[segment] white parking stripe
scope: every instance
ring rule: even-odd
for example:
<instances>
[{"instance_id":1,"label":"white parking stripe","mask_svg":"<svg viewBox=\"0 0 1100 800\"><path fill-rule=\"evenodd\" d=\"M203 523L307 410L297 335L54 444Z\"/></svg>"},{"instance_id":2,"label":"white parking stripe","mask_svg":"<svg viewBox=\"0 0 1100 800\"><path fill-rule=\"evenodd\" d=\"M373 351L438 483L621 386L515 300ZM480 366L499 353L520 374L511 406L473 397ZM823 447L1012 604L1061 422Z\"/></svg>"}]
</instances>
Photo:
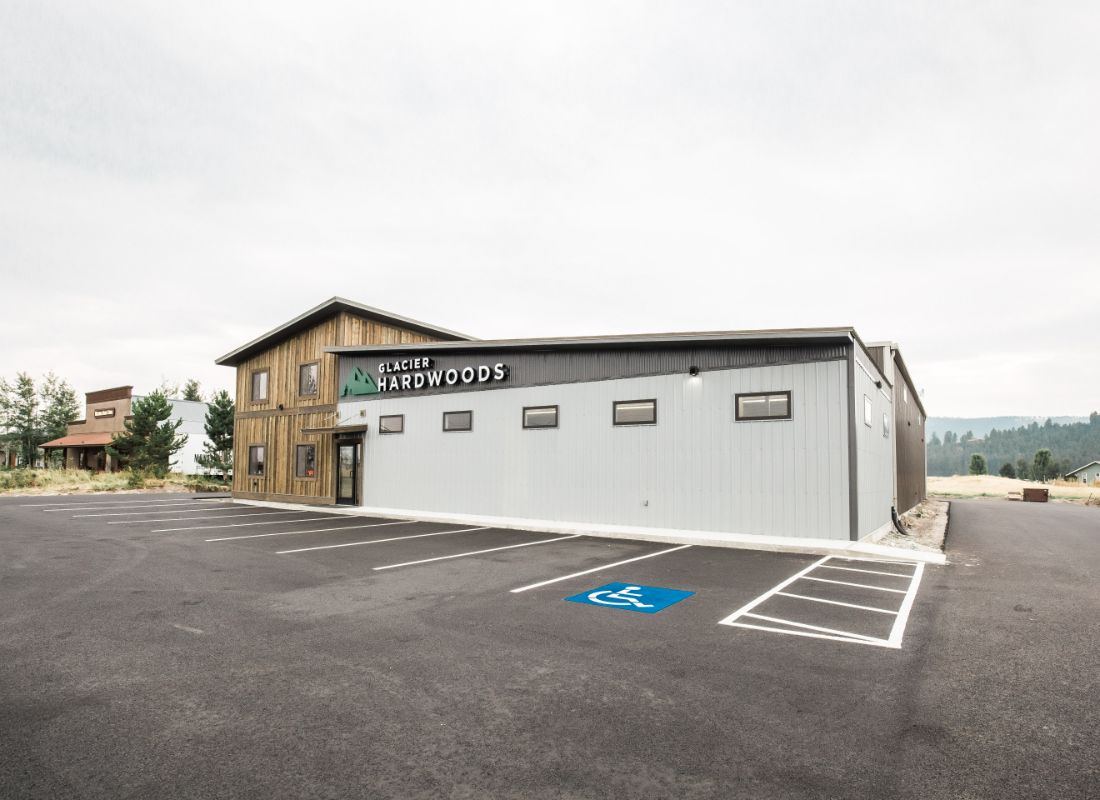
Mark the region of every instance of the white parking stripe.
<instances>
[{"instance_id":1,"label":"white parking stripe","mask_svg":"<svg viewBox=\"0 0 1100 800\"><path fill-rule=\"evenodd\" d=\"M801 578L820 565L826 562L830 557L826 556L813 563L785 580L767 592L761 595L717 623L723 625L731 624L734 620L748 612L775 594Z\"/></svg>"},{"instance_id":2,"label":"white parking stripe","mask_svg":"<svg viewBox=\"0 0 1100 800\"><path fill-rule=\"evenodd\" d=\"M319 550L323 550L354 546L376 544L394 541L462 533L481 530L488 530L488 527L478 527L465 529L436 532L383 539L329 545L317 546L280 551L276 551L276 554L289 554Z\"/></svg>"},{"instance_id":3,"label":"white parking stripe","mask_svg":"<svg viewBox=\"0 0 1100 800\"><path fill-rule=\"evenodd\" d=\"M194 526L165 529L156 529L151 531L152 533L194 530L204 530L252 526L276 524L293 524L334 519L339 515L326 515L306 519L290 520L282 519L275 521L270 521L250 523L237 523L221 525L214 525ZM355 519L350 517L345 517L348 519Z\"/></svg>"},{"instance_id":4,"label":"white parking stripe","mask_svg":"<svg viewBox=\"0 0 1100 800\"><path fill-rule=\"evenodd\" d=\"M176 502L171 502L143 505L129 505L107 506L97 507L97 509L108 509L116 511L123 510L137 510L145 508L162 508L186 506L190 506L194 507L195 503L191 501L180 501ZM52 513L56 512L69 513L75 509L70 507L68 508L55 508L43 509L43 513ZM223 505L230 504L233 502L226 500L211 505Z\"/></svg>"},{"instance_id":5,"label":"white parking stripe","mask_svg":"<svg viewBox=\"0 0 1100 800\"><path fill-rule=\"evenodd\" d=\"M890 646L880 641L867 640L856 638L846 635L842 636L822 634L806 631L786 629L734 621L736 622L725 623L732 627L804 637L837 641L883 647Z\"/></svg>"},{"instance_id":6,"label":"white parking stripe","mask_svg":"<svg viewBox=\"0 0 1100 800\"><path fill-rule=\"evenodd\" d=\"M685 549L694 546L689 544L675 547L640 556L627 559L586 570L524 586L510 590L511 593L518 593L589 574L599 572L626 564L658 556Z\"/></svg>"},{"instance_id":7,"label":"white parking stripe","mask_svg":"<svg viewBox=\"0 0 1100 800\"><path fill-rule=\"evenodd\" d=\"M829 569L846 571L863 573L902 578L908 579L911 578L913 573L896 573L858 568L827 565L822 565L822 569Z\"/></svg>"},{"instance_id":8,"label":"white parking stripe","mask_svg":"<svg viewBox=\"0 0 1100 800\"><path fill-rule=\"evenodd\" d=\"M103 513L83 514L74 514L71 518L86 518L116 516L134 516L138 515L151 516L162 514L180 514L194 513L196 514L223 511L237 510L245 506L230 505L220 509L216 508L206 508L184 509L174 508L170 510L156 511L143 510L118 512L120 511L115 511ZM154 522L159 520L148 520Z\"/></svg>"},{"instance_id":9,"label":"white parking stripe","mask_svg":"<svg viewBox=\"0 0 1100 800\"><path fill-rule=\"evenodd\" d=\"M310 533L339 531L387 526L412 524L416 521L397 521L331 528L300 531L288 531L225 537L206 539L205 542L216 542L290 535L294 535Z\"/></svg>"},{"instance_id":10,"label":"white parking stripe","mask_svg":"<svg viewBox=\"0 0 1100 800\"><path fill-rule=\"evenodd\" d=\"M827 579L810 576L805 576L801 579L833 584L887 592L905 594L906 590L895 589L864 584Z\"/></svg>"},{"instance_id":11,"label":"white parking stripe","mask_svg":"<svg viewBox=\"0 0 1100 800\"><path fill-rule=\"evenodd\" d=\"M911 610L923 572L924 564L918 563L908 591L900 607L896 620L889 637L890 645L900 648L908 616Z\"/></svg>"},{"instance_id":12,"label":"white parking stripe","mask_svg":"<svg viewBox=\"0 0 1100 800\"><path fill-rule=\"evenodd\" d=\"M862 605L802 595L780 591L775 593L778 596L782 596L797 599L864 610L891 615L897 615L897 611Z\"/></svg>"},{"instance_id":13,"label":"white parking stripe","mask_svg":"<svg viewBox=\"0 0 1100 800\"><path fill-rule=\"evenodd\" d=\"M479 550L400 563L376 567L372 570L377 571L422 564L477 555L511 549L545 544L577 538L584 534L575 534L555 537L556 538Z\"/></svg>"},{"instance_id":14,"label":"white parking stripe","mask_svg":"<svg viewBox=\"0 0 1100 800\"><path fill-rule=\"evenodd\" d=\"M797 628L852 638L879 643L887 644L886 640L880 638L803 623L757 614L753 612L747 612L743 616L767 622L783 625L793 626Z\"/></svg>"},{"instance_id":15,"label":"white parking stripe","mask_svg":"<svg viewBox=\"0 0 1100 800\"><path fill-rule=\"evenodd\" d=\"M152 520L146 519L118 521L110 521L106 524L116 525L121 524L143 524L153 522L158 523L176 521L189 521L211 519L223 520L228 518L245 517L257 517L273 515L300 514L308 512L283 510L258 513L232 514L221 516L189 517L178 517ZM223 509L210 509L210 511L234 511L242 507ZM160 513L184 513L172 511L173 512L157 512Z\"/></svg>"},{"instance_id":16,"label":"white parking stripe","mask_svg":"<svg viewBox=\"0 0 1100 800\"><path fill-rule=\"evenodd\" d=\"M125 500L121 498L108 503L75 501L65 502L55 502L28 504L21 504L20 507L66 506L70 508L91 507L99 507L124 504L129 505L156 504L170 502L215 502L232 501L230 497L203 497L177 498L167 498L144 500Z\"/></svg>"}]
</instances>

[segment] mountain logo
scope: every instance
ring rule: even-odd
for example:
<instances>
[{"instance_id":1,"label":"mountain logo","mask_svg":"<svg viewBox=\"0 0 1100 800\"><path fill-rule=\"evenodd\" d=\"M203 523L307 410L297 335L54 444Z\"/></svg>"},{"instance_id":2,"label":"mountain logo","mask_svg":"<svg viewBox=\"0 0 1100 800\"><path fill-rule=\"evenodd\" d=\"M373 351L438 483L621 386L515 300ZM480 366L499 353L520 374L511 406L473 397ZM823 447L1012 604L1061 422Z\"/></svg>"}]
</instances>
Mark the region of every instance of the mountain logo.
<instances>
[{"instance_id":1,"label":"mountain logo","mask_svg":"<svg viewBox=\"0 0 1100 800\"><path fill-rule=\"evenodd\" d=\"M375 380L370 374L359 367L355 367L352 371L344 385L341 392L341 397L371 395L379 392L378 386Z\"/></svg>"}]
</instances>

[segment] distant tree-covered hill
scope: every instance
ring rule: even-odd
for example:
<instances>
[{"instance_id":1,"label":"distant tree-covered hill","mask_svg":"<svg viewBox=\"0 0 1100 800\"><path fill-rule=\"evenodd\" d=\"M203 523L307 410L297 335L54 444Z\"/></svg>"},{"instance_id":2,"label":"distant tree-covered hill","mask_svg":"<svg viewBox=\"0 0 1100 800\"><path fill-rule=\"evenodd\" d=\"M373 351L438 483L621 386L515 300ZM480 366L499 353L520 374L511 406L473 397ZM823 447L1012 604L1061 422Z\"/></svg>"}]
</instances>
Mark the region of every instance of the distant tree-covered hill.
<instances>
[{"instance_id":1,"label":"distant tree-covered hill","mask_svg":"<svg viewBox=\"0 0 1100 800\"><path fill-rule=\"evenodd\" d=\"M931 437L934 433L941 438L949 431L961 434L969 430L977 437L981 438L994 429L1005 431L1027 426L1034 422L1042 424L1049 418L1053 423L1061 425L1088 421L1088 417L1056 416L1052 417L1030 416L998 416L996 417L928 417L926 425L926 436Z\"/></svg>"},{"instance_id":2,"label":"distant tree-covered hill","mask_svg":"<svg viewBox=\"0 0 1100 800\"><path fill-rule=\"evenodd\" d=\"M975 420L962 420L968 427L963 430L932 431L930 417L927 447L929 474L943 476L968 473L974 453L982 455L991 474L998 474L1008 464L1013 477L1040 478L1064 474L1070 470L1100 458L1100 413L1094 412L1085 421L1060 424L1051 419L1007 429L992 428L981 434L969 427ZM1050 450L1050 459L1045 476L1033 474L1036 470L1035 457L1037 451Z\"/></svg>"}]
</instances>

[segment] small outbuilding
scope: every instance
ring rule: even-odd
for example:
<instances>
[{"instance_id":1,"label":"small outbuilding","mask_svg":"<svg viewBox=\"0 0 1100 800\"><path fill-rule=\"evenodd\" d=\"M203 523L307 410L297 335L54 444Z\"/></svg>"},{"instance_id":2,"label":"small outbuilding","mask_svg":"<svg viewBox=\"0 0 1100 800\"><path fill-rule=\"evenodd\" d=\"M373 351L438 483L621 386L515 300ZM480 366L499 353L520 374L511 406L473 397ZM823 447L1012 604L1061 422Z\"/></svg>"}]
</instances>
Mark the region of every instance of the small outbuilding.
<instances>
[{"instance_id":1,"label":"small outbuilding","mask_svg":"<svg viewBox=\"0 0 1100 800\"><path fill-rule=\"evenodd\" d=\"M1068 473L1064 476L1067 481L1077 481L1086 484L1100 483L1100 460L1096 460L1082 466Z\"/></svg>"}]
</instances>

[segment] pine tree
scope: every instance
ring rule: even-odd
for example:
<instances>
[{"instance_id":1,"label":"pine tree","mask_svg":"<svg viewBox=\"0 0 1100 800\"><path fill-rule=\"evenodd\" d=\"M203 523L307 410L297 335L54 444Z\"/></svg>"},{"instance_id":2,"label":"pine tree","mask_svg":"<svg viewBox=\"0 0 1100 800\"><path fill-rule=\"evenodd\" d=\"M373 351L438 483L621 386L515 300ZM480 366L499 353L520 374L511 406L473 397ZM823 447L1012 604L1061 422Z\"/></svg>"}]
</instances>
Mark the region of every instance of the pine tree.
<instances>
[{"instance_id":1,"label":"pine tree","mask_svg":"<svg viewBox=\"0 0 1100 800\"><path fill-rule=\"evenodd\" d=\"M974 475L983 475L987 474L987 466L986 461L983 455L975 453L971 457L969 467L969 474Z\"/></svg>"},{"instance_id":2,"label":"pine tree","mask_svg":"<svg viewBox=\"0 0 1100 800\"><path fill-rule=\"evenodd\" d=\"M1015 479L1017 476L1015 467L1010 462L1005 462L1001 467L999 471L1000 476Z\"/></svg>"},{"instance_id":3,"label":"pine tree","mask_svg":"<svg viewBox=\"0 0 1100 800\"><path fill-rule=\"evenodd\" d=\"M34 467L39 445L45 440L42 433L39 400L32 378L27 374L22 372L17 374L16 382L14 386L0 379L0 426L7 430L12 440L16 443L20 466Z\"/></svg>"},{"instance_id":4,"label":"pine tree","mask_svg":"<svg viewBox=\"0 0 1100 800\"><path fill-rule=\"evenodd\" d=\"M1016 467L1015 471L1018 478L1024 480L1028 480L1030 473L1030 468L1027 460L1023 458L1019 458L1016 463Z\"/></svg>"},{"instance_id":5,"label":"pine tree","mask_svg":"<svg viewBox=\"0 0 1100 800\"><path fill-rule=\"evenodd\" d=\"M171 457L183 447L188 438L186 434L176 435L183 422L182 418L171 421L172 407L162 392L156 391L145 397L134 400L132 406L132 417L124 422L124 432L115 435L107 450L113 458L117 458L134 470L152 472L157 478L163 478L175 462L170 461Z\"/></svg>"},{"instance_id":6,"label":"pine tree","mask_svg":"<svg viewBox=\"0 0 1100 800\"><path fill-rule=\"evenodd\" d=\"M228 483L233 464L235 407L233 400L227 391L221 390L213 395L206 414L204 429L209 440L204 445L204 452L196 456L196 462L203 467L221 474L224 483Z\"/></svg>"},{"instance_id":7,"label":"pine tree","mask_svg":"<svg viewBox=\"0 0 1100 800\"><path fill-rule=\"evenodd\" d=\"M41 420L43 442L66 436L69 426L79 415L79 407L76 394L67 382L60 379L51 372L46 375L40 391L40 401L42 409ZM54 466L59 466L63 456L60 451L55 450L50 454Z\"/></svg>"},{"instance_id":8,"label":"pine tree","mask_svg":"<svg viewBox=\"0 0 1100 800\"><path fill-rule=\"evenodd\" d=\"M182 393L182 399L190 401L203 401L200 382L192 378L186 381Z\"/></svg>"},{"instance_id":9,"label":"pine tree","mask_svg":"<svg viewBox=\"0 0 1100 800\"><path fill-rule=\"evenodd\" d=\"M1031 473L1033 479L1045 482L1051 476L1052 458L1052 452L1048 449L1044 448L1036 451L1033 461L1033 465Z\"/></svg>"}]
</instances>

